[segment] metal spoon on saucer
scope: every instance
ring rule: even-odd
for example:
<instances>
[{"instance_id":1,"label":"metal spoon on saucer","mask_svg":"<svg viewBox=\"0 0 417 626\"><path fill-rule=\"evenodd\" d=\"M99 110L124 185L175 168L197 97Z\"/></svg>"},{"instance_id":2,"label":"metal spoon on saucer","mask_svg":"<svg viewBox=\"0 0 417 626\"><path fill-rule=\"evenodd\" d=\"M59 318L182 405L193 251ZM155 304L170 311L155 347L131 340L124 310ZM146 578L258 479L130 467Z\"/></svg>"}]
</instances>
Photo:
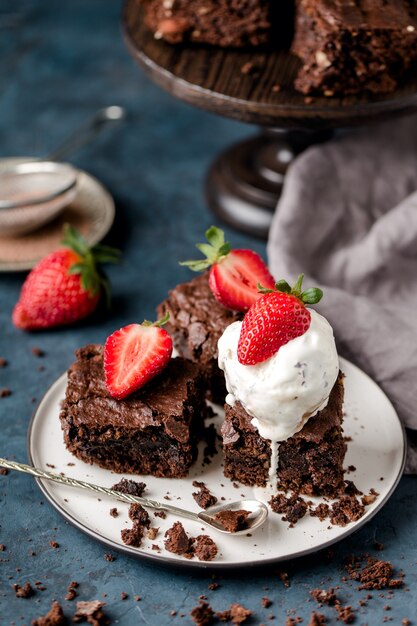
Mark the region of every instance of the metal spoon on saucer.
<instances>
[{"instance_id":1,"label":"metal spoon on saucer","mask_svg":"<svg viewBox=\"0 0 417 626\"><path fill-rule=\"evenodd\" d=\"M268 510L265 504L257 500L245 499L231 503L215 505L197 513L171 505L140 497L130 495L115 490L47 471L27 465L0 458L0 467L27 473L35 477L49 480L69 486L76 487L107 495L119 500L130 503L138 503L147 508L161 510L171 514L205 524L218 531L227 534L239 535L244 534L259 527L267 520ZM250 512L249 516L245 521L245 528L235 532L227 531L213 516L222 511L237 511L242 509Z\"/></svg>"}]
</instances>

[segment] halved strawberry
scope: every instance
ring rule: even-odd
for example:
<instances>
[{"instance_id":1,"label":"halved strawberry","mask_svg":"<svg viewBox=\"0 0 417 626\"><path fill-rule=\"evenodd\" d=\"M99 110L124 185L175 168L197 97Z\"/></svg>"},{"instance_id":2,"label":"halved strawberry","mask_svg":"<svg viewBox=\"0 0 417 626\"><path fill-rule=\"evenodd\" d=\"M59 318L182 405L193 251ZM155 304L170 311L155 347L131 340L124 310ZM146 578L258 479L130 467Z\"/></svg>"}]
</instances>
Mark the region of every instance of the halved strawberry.
<instances>
[{"instance_id":1,"label":"halved strawberry","mask_svg":"<svg viewBox=\"0 0 417 626\"><path fill-rule=\"evenodd\" d=\"M124 398L140 388L165 368L171 358L173 347L172 340L169 334L160 326L168 320L168 315L153 324L145 320L142 324L130 324L116 331L106 339L104 350L104 367L106 387L110 394L117 399Z\"/></svg>"},{"instance_id":2,"label":"halved strawberry","mask_svg":"<svg viewBox=\"0 0 417 626\"><path fill-rule=\"evenodd\" d=\"M273 290L275 282L263 260L256 252L248 249L240 249L232 250L230 244L224 240L224 231L212 225L205 233L208 243L197 244L197 247L207 258L195 261L186 261L179 264L187 266L194 271L202 271L210 268L209 285L214 296L224 307L237 311L246 311L260 296L257 286L259 283Z\"/></svg>"},{"instance_id":3,"label":"halved strawberry","mask_svg":"<svg viewBox=\"0 0 417 626\"><path fill-rule=\"evenodd\" d=\"M311 316L304 304L315 304L322 298L323 292L317 288L311 288L302 292L301 288L304 274L300 274L293 288L284 280L277 282L274 290L260 288L261 296L251 307L244 317L240 334L237 353L239 362L246 365L254 365L264 361L272 356L284 345L307 331L311 322Z\"/></svg>"}]
</instances>

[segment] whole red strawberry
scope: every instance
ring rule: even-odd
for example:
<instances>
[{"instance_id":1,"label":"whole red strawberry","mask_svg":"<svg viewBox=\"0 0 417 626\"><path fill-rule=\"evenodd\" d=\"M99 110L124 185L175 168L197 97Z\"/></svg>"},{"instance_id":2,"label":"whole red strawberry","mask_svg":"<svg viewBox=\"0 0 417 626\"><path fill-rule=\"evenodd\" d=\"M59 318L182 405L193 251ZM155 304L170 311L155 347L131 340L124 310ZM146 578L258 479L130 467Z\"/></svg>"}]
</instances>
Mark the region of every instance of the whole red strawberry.
<instances>
[{"instance_id":1,"label":"whole red strawberry","mask_svg":"<svg viewBox=\"0 0 417 626\"><path fill-rule=\"evenodd\" d=\"M170 318L168 313L164 318L154 323L146 321L141 324L131 324L116 331L106 339L104 350L104 366L106 387L110 394L117 399L124 398L140 388L165 368L172 356L173 344L170 335L161 326Z\"/></svg>"},{"instance_id":2,"label":"whole red strawberry","mask_svg":"<svg viewBox=\"0 0 417 626\"><path fill-rule=\"evenodd\" d=\"M91 314L97 306L103 291L109 296L109 287L107 281L97 268L97 264L103 262L117 262L120 258L119 251L107 246L99 245L90 248L82 237L73 227L65 225L62 243L65 247L50 253L37 264L29 274L23 284L19 300L12 313L12 320L16 327L26 330L35 330L70 324Z\"/></svg>"},{"instance_id":3,"label":"whole red strawberry","mask_svg":"<svg viewBox=\"0 0 417 626\"><path fill-rule=\"evenodd\" d=\"M194 261L186 261L179 264L187 266L194 271L203 271L210 267L209 286L215 298L224 306L235 311L246 311L261 295L257 287L259 283L273 290L275 282L264 262L258 254L248 249L236 249L232 250L230 244L224 240L224 231L212 225L205 233L208 243L197 244L197 248L206 255L206 259Z\"/></svg>"},{"instance_id":4,"label":"whole red strawberry","mask_svg":"<svg viewBox=\"0 0 417 626\"><path fill-rule=\"evenodd\" d=\"M238 344L238 359L240 363L247 365L254 365L264 361L274 355L285 344L306 332L310 326L311 316L304 304L315 304L322 298L323 292L317 288L311 288L305 291L301 291L303 274L300 274L293 289L284 279L275 284L275 290L264 289L260 287L261 296L251 307L244 317Z\"/></svg>"}]
</instances>

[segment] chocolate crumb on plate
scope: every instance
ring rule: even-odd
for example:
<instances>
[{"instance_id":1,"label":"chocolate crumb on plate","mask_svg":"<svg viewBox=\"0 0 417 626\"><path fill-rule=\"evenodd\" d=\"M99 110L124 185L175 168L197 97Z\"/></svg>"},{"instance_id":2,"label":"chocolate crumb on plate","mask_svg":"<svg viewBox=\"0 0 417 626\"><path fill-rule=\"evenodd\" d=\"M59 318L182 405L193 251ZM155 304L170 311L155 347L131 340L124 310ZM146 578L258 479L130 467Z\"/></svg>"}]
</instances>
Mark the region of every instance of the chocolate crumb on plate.
<instances>
[{"instance_id":1,"label":"chocolate crumb on plate","mask_svg":"<svg viewBox=\"0 0 417 626\"><path fill-rule=\"evenodd\" d=\"M87 621L92 626L103 626L110 623L106 616L102 610L104 603L97 600L95 601L81 601L77 602L77 609L73 619L74 622L78 623L83 621Z\"/></svg>"},{"instance_id":2,"label":"chocolate crumb on plate","mask_svg":"<svg viewBox=\"0 0 417 626\"><path fill-rule=\"evenodd\" d=\"M195 540L195 544L193 547L194 552L198 559L202 561L210 561L214 559L218 553L218 549L216 543L207 535L198 535Z\"/></svg>"},{"instance_id":3,"label":"chocolate crumb on plate","mask_svg":"<svg viewBox=\"0 0 417 626\"><path fill-rule=\"evenodd\" d=\"M36 619L32 621L32 626L64 626L68 623L66 618L64 615L62 608L58 602L54 601L51 606L51 608L47 614Z\"/></svg>"},{"instance_id":4,"label":"chocolate crumb on plate","mask_svg":"<svg viewBox=\"0 0 417 626\"><path fill-rule=\"evenodd\" d=\"M359 520L365 512L365 507L353 496L343 496L333 504L330 515L330 520L333 525L345 526L351 522Z\"/></svg>"},{"instance_id":5,"label":"chocolate crumb on plate","mask_svg":"<svg viewBox=\"0 0 417 626\"><path fill-rule=\"evenodd\" d=\"M230 605L230 607L227 611L216 612L216 617L221 621L225 622L230 621L234 624L240 624L244 622L251 617L252 613L253 612L237 603L235 603Z\"/></svg>"},{"instance_id":6,"label":"chocolate crumb on plate","mask_svg":"<svg viewBox=\"0 0 417 626\"><path fill-rule=\"evenodd\" d=\"M309 512L310 516L314 517L318 517L320 521L324 521L329 515L330 508L328 504L324 503L319 503L314 509L310 508Z\"/></svg>"},{"instance_id":7,"label":"chocolate crumb on plate","mask_svg":"<svg viewBox=\"0 0 417 626\"><path fill-rule=\"evenodd\" d=\"M156 511L154 512L154 516L159 518L164 519L166 518L166 514L165 511L161 510L160 511Z\"/></svg>"},{"instance_id":8,"label":"chocolate crumb on plate","mask_svg":"<svg viewBox=\"0 0 417 626\"><path fill-rule=\"evenodd\" d=\"M194 499L201 508L205 509L217 503L217 498L211 493L207 487L204 482L200 482L195 480L192 483L192 485L201 491L192 493Z\"/></svg>"},{"instance_id":9,"label":"chocolate crumb on plate","mask_svg":"<svg viewBox=\"0 0 417 626\"><path fill-rule=\"evenodd\" d=\"M146 485L145 483L132 480L124 478L120 481L112 486L112 489L123 493L139 497L141 497L145 491Z\"/></svg>"},{"instance_id":10,"label":"chocolate crumb on plate","mask_svg":"<svg viewBox=\"0 0 417 626\"><path fill-rule=\"evenodd\" d=\"M166 541L164 541L165 548L170 552L184 556L187 558L192 558L192 541L187 535L181 522L178 521L173 524L173 526L165 532Z\"/></svg>"},{"instance_id":11,"label":"chocolate crumb on plate","mask_svg":"<svg viewBox=\"0 0 417 626\"><path fill-rule=\"evenodd\" d=\"M111 517L115 518L118 517L119 513L118 514L118 510L116 507L112 507L109 512Z\"/></svg>"},{"instance_id":12,"label":"chocolate crumb on plate","mask_svg":"<svg viewBox=\"0 0 417 626\"><path fill-rule=\"evenodd\" d=\"M147 533L147 538L151 540L154 540L156 537L159 531L159 528L157 527L150 527Z\"/></svg>"},{"instance_id":13,"label":"chocolate crumb on plate","mask_svg":"<svg viewBox=\"0 0 417 626\"><path fill-rule=\"evenodd\" d=\"M237 511L227 510L221 511L214 515L214 519L222 525L224 529L232 533L242 530L246 529L246 521L250 514L250 511L242 509Z\"/></svg>"},{"instance_id":14,"label":"chocolate crumb on plate","mask_svg":"<svg viewBox=\"0 0 417 626\"><path fill-rule=\"evenodd\" d=\"M290 527L293 527L295 523L305 516L308 509L306 501L296 494L294 494L287 498L284 494L278 493L270 499L269 504L273 512L283 514L282 520L290 522Z\"/></svg>"},{"instance_id":15,"label":"chocolate crumb on plate","mask_svg":"<svg viewBox=\"0 0 417 626\"><path fill-rule=\"evenodd\" d=\"M34 590L28 581L23 586L21 586L17 584L13 584L13 588L15 592L16 597L19 598L28 598L34 595Z\"/></svg>"}]
</instances>

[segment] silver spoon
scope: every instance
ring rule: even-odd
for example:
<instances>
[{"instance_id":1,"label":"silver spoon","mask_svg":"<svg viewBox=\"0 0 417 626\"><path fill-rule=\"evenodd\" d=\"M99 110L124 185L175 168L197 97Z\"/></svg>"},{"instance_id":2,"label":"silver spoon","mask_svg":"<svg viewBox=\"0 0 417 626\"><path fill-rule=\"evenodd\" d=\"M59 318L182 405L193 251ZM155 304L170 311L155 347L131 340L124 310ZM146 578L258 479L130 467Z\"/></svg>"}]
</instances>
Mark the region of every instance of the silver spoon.
<instances>
[{"instance_id":1,"label":"silver spoon","mask_svg":"<svg viewBox=\"0 0 417 626\"><path fill-rule=\"evenodd\" d=\"M198 522L203 523L220 532L227 534L240 535L257 528L263 524L267 518L268 512L266 505L259 501L246 499L231 503L216 505L197 513L174 506L152 500L123 493L115 490L47 471L27 465L0 458L0 467L27 473L33 476L54 481L69 486L77 487L104 494L125 502L138 503L147 508L160 510ZM214 515L222 511L236 511L243 509L250 512L250 516L245 521L245 528L233 533L227 530L215 519Z\"/></svg>"},{"instance_id":2,"label":"silver spoon","mask_svg":"<svg viewBox=\"0 0 417 626\"><path fill-rule=\"evenodd\" d=\"M60 146L52 151L41 159L45 161L56 161L61 160L69 154L87 143L98 135L104 127L110 124L121 120L126 116L126 112L124 108L119 106L113 105L97 110L95 114L86 122L79 127L66 140L62 142Z\"/></svg>"}]
</instances>

